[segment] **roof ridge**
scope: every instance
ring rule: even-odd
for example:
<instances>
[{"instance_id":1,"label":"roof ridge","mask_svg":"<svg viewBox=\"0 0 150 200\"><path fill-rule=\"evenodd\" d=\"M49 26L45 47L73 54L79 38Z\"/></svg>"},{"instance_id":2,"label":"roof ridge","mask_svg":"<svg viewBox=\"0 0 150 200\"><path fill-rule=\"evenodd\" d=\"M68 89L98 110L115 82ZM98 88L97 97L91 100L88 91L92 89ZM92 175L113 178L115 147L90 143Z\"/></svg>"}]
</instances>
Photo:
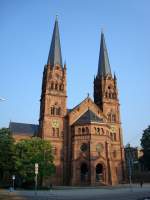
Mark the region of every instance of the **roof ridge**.
<instances>
[{"instance_id":1,"label":"roof ridge","mask_svg":"<svg viewBox=\"0 0 150 200\"><path fill-rule=\"evenodd\" d=\"M38 124L25 123L21 122L16 122L10 121L10 125L11 123L20 124L33 125L39 126L38 125Z\"/></svg>"}]
</instances>

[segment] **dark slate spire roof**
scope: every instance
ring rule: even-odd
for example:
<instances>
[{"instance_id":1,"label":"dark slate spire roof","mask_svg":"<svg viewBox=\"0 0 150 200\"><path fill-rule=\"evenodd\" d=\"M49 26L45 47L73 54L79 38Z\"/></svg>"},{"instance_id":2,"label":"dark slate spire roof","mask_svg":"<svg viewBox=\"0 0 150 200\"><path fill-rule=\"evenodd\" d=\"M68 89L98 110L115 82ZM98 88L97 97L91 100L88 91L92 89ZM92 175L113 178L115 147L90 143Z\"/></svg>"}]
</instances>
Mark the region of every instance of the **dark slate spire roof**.
<instances>
[{"instance_id":1,"label":"dark slate spire roof","mask_svg":"<svg viewBox=\"0 0 150 200\"><path fill-rule=\"evenodd\" d=\"M99 56L98 71L97 76L107 76L105 75L110 74L111 76L111 70L109 61L108 54L105 41L104 33L102 31L101 33L101 38L100 51Z\"/></svg>"},{"instance_id":2,"label":"dark slate spire roof","mask_svg":"<svg viewBox=\"0 0 150 200\"><path fill-rule=\"evenodd\" d=\"M51 44L49 53L48 58L47 64L49 64L53 66L55 66L56 64L60 64L58 65L63 66L62 63L62 56L61 51L60 38L59 33L58 20L56 16L56 18L54 27L53 34Z\"/></svg>"},{"instance_id":3,"label":"dark slate spire roof","mask_svg":"<svg viewBox=\"0 0 150 200\"><path fill-rule=\"evenodd\" d=\"M38 125L33 124L19 123L14 122L10 122L9 126L10 130L12 133L13 134L24 135L24 134L26 135L33 136L37 134L38 130Z\"/></svg>"},{"instance_id":4,"label":"dark slate spire roof","mask_svg":"<svg viewBox=\"0 0 150 200\"><path fill-rule=\"evenodd\" d=\"M103 119L98 117L95 113L90 110L88 110L74 123L77 124L87 124L93 122L102 122L103 120Z\"/></svg>"}]
</instances>

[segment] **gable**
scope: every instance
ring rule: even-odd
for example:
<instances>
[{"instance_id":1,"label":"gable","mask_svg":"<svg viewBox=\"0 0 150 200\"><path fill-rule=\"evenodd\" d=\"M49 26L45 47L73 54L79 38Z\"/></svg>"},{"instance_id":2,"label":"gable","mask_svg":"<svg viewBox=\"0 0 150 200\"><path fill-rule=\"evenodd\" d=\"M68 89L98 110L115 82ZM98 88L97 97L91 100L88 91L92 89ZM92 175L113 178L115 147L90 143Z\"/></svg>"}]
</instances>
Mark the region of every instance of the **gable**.
<instances>
[{"instance_id":1,"label":"gable","mask_svg":"<svg viewBox=\"0 0 150 200\"><path fill-rule=\"evenodd\" d=\"M98 106L94 103L90 97L88 97L81 102L81 103L76 106L68 113L69 119L69 124L71 125L77 121L84 113L87 113L85 112L89 110L94 113L95 113L95 115L99 118L103 120L103 122L106 122L107 121L106 117Z\"/></svg>"}]
</instances>

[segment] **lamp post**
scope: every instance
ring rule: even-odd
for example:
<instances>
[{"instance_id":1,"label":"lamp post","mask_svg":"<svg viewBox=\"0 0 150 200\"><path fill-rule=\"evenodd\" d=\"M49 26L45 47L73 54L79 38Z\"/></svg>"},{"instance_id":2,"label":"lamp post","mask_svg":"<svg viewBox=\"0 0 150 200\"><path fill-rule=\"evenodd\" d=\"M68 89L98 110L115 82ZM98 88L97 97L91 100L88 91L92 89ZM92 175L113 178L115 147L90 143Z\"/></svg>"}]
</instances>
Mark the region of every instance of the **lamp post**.
<instances>
[{"instance_id":1,"label":"lamp post","mask_svg":"<svg viewBox=\"0 0 150 200\"><path fill-rule=\"evenodd\" d=\"M133 159L131 150L130 143L127 151L127 155L128 167L128 171L129 175L128 173L129 177L129 182L131 190L132 192L132 173Z\"/></svg>"},{"instance_id":2,"label":"lamp post","mask_svg":"<svg viewBox=\"0 0 150 200\"><path fill-rule=\"evenodd\" d=\"M14 187L15 175L12 175L13 187L13 191L14 189Z\"/></svg>"}]
</instances>

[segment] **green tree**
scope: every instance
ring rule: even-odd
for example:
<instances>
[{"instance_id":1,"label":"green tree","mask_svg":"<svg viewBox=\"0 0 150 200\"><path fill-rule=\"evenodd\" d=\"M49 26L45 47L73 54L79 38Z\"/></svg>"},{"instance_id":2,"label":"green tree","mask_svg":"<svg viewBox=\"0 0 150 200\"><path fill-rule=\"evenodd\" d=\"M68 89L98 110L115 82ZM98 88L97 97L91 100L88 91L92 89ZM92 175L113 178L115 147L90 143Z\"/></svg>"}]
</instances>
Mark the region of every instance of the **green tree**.
<instances>
[{"instance_id":1,"label":"green tree","mask_svg":"<svg viewBox=\"0 0 150 200\"><path fill-rule=\"evenodd\" d=\"M53 174L55 169L53 162L52 148L50 142L37 137L32 137L34 138L30 139L23 140L17 143L15 147L16 153L16 162L15 164L17 175L25 182L33 183L35 174L34 172L35 168L35 163L38 163L39 165L39 174L38 174L40 186L42 183L44 178Z\"/></svg>"},{"instance_id":2,"label":"green tree","mask_svg":"<svg viewBox=\"0 0 150 200\"><path fill-rule=\"evenodd\" d=\"M10 132L8 128L4 128L0 129L0 180L5 181L5 185L8 180L9 177L13 174L14 170L15 155L14 150L14 141Z\"/></svg>"},{"instance_id":3,"label":"green tree","mask_svg":"<svg viewBox=\"0 0 150 200\"><path fill-rule=\"evenodd\" d=\"M146 169L147 168L149 171L150 169L150 126L148 126L148 128L144 130L141 140L141 145L143 149L143 153L144 153L142 158L141 159L141 163L142 161Z\"/></svg>"}]
</instances>

